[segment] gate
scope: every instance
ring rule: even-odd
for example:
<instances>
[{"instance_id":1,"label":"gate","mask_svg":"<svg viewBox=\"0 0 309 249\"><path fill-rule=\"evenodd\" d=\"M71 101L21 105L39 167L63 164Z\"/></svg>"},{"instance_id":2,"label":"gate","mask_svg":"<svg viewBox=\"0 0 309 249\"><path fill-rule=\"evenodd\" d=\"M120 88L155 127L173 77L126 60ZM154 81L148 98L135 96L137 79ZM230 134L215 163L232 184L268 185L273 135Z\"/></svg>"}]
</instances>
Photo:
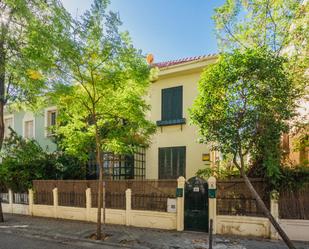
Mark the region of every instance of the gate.
<instances>
[{"instance_id":1,"label":"gate","mask_svg":"<svg viewBox=\"0 0 309 249\"><path fill-rule=\"evenodd\" d=\"M197 177L193 177L186 182L185 191L185 214L184 221L185 229L187 230L208 232L208 185L206 181L202 179Z\"/></svg>"}]
</instances>

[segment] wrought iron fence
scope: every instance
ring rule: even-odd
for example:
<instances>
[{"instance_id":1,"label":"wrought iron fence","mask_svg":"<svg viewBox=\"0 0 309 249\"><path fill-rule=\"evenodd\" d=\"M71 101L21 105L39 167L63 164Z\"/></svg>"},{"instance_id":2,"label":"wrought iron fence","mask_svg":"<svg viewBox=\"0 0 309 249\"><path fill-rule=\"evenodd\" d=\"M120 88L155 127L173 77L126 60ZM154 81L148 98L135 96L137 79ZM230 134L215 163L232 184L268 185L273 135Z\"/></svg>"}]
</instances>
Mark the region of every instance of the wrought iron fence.
<instances>
[{"instance_id":1,"label":"wrought iron fence","mask_svg":"<svg viewBox=\"0 0 309 249\"><path fill-rule=\"evenodd\" d=\"M279 217L283 219L305 219L309 220L309 184L307 184L304 188L297 190L291 191L293 190L281 190L279 196Z\"/></svg>"},{"instance_id":2,"label":"wrought iron fence","mask_svg":"<svg viewBox=\"0 0 309 249\"><path fill-rule=\"evenodd\" d=\"M84 193L72 192L58 192L58 198L59 206L63 206L80 207L86 207L86 195L84 191Z\"/></svg>"},{"instance_id":3,"label":"wrought iron fence","mask_svg":"<svg viewBox=\"0 0 309 249\"><path fill-rule=\"evenodd\" d=\"M7 193L0 193L0 199L2 203L9 203L9 194Z\"/></svg>"},{"instance_id":4,"label":"wrought iron fence","mask_svg":"<svg viewBox=\"0 0 309 249\"><path fill-rule=\"evenodd\" d=\"M106 208L115 209L126 209L126 201L125 192L121 193L116 193L106 192L105 197L105 202ZM94 195L92 195L92 207L98 207L98 195L96 194ZM103 201L103 194L101 198Z\"/></svg>"},{"instance_id":5,"label":"wrought iron fence","mask_svg":"<svg viewBox=\"0 0 309 249\"><path fill-rule=\"evenodd\" d=\"M53 192L51 191L41 191L39 192L34 192L34 204L45 205L53 205Z\"/></svg>"},{"instance_id":6,"label":"wrought iron fence","mask_svg":"<svg viewBox=\"0 0 309 249\"><path fill-rule=\"evenodd\" d=\"M24 204L28 205L29 204L28 193L14 193L13 196L13 203L18 204Z\"/></svg>"},{"instance_id":7,"label":"wrought iron fence","mask_svg":"<svg viewBox=\"0 0 309 249\"><path fill-rule=\"evenodd\" d=\"M230 180L219 180L217 183L217 213L220 215L232 215L253 216L262 217L265 215L262 211L258 206L257 201L252 197L251 193L242 179L232 179ZM261 197L265 204L269 208L270 206L270 192L267 183L261 179L251 179L252 184Z\"/></svg>"},{"instance_id":8,"label":"wrought iron fence","mask_svg":"<svg viewBox=\"0 0 309 249\"><path fill-rule=\"evenodd\" d=\"M132 190L132 207L139 210L146 210L167 211L167 198L175 198L177 183L176 179L171 180L105 180L104 183L106 194L105 200L106 208L117 209L125 209L126 207L125 191L128 189ZM92 207L97 207L98 181L94 180L39 180L33 182L35 193L35 204L53 205L53 197L52 190L57 187L58 191L58 197L59 205L64 206L68 206L85 207L86 203L86 199L85 192L87 188L91 188Z\"/></svg>"},{"instance_id":9,"label":"wrought iron fence","mask_svg":"<svg viewBox=\"0 0 309 249\"><path fill-rule=\"evenodd\" d=\"M174 198L174 196L164 195L166 194L148 193L144 193L140 194L133 194L132 197L132 209L135 210L142 210L161 211L166 212L167 210L167 199L170 198Z\"/></svg>"}]
</instances>

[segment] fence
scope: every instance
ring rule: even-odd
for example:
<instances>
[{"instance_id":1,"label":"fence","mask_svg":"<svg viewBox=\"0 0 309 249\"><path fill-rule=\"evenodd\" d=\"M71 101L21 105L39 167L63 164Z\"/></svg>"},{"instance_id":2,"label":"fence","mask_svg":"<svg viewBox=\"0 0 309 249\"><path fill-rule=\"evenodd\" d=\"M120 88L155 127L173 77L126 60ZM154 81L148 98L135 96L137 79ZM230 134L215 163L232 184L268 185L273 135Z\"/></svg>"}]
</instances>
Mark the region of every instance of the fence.
<instances>
[{"instance_id":1,"label":"fence","mask_svg":"<svg viewBox=\"0 0 309 249\"><path fill-rule=\"evenodd\" d=\"M175 194L177 186L177 180L108 180L104 181L105 191L106 192L105 199L106 208L115 209L125 209L126 205L125 200L125 191L130 188L132 192L132 208L138 210L167 211L167 198L175 198ZM37 180L33 181L34 197L34 203L44 205L53 205L53 198L52 191L54 188L58 188L58 201L60 206L85 207L86 203L86 197L85 192L87 188L91 188L91 207L98 207L98 180L67 180L63 181L59 180Z\"/></svg>"},{"instance_id":2,"label":"fence","mask_svg":"<svg viewBox=\"0 0 309 249\"><path fill-rule=\"evenodd\" d=\"M28 205L29 203L28 197L28 193L14 193L13 198L13 203L18 204L23 204Z\"/></svg>"},{"instance_id":3,"label":"fence","mask_svg":"<svg viewBox=\"0 0 309 249\"><path fill-rule=\"evenodd\" d=\"M159 211L163 211L163 212L167 210L167 199L170 198L176 198L173 196L168 196L170 195L152 193L148 194L145 193L141 194L133 194L132 197L132 209L139 210L148 210Z\"/></svg>"},{"instance_id":4,"label":"fence","mask_svg":"<svg viewBox=\"0 0 309 249\"><path fill-rule=\"evenodd\" d=\"M63 206L80 207L86 207L86 195L84 191L84 193L68 192L64 192L60 191L59 193L58 191L58 196L59 206Z\"/></svg>"},{"instance_id":5,"label":"fence","mask_svg":"<svg viewBox=\"0 0 309 249\"><path fill-rule=\"evenodd\" d=\"M252 196L245 183L242 179L233 179L229 180L219 180L217 183L217 213L220 215L233 215L248 216L263 217L264 215L258 206L256 200ZM270 192L268 186L264 180L260 179L251 179L252 184L256 190L260 195L262 199L268 208L270 207Z\"/></svg>"},{"instance_id":6,"label":"fence","mask_svg":"<svg viewBox=\"0 0 309 249\"><path fill-rule=\"evenodd\" d=\"M50 191L42 191L36 192L35 190L34 195L34 204L43 205L53 205L53 193Z\"/></svg>"},{"instance_id":7,"label":"fence","mask_svg":"<svg viewBox=\"0 0 309 249\"><path fill-rule=\"evenodd\" d=\"M293 191L289 190L281 190L279 194L279 217L283 219L300 219L309 220L309 184L307 184L301 189Z\"/></svg>"},{"instance_id":8,"label":"fence","mask_svg":"<svg viewBox=\"0 0 309 249\"><path fill-rule=\"evenodd\" d=\"M126 207L126 204L125 193L115 193L107 192L105 195L105 202L106 208L115 209L123 209L123 211ZM92 202L91 206L94 207L98 207L98 196L99 195L96 194L92 195ZM103 194L101 198L103 201Z\"/></svg>"},{"instance_id":9,"label":"fence","mask_svg":"<svg viewBox=\"0 0 309 249\"><path fill-rule=\"evenodd\" d=\"M164 229L172 229L183 230L183 226L184 201L182 196L177 198L177 208L172 210L167 208L167 198L176 196L176 188L184 188L185 179L182 177L177 180L166 180L162 181L158 180L124 181L122 180L113 182L107 181L105 183L106 223L131 226ZM49 217L65 219L80 220L97 222L97 197L98 181L34 181L33 185L33 189L29 190L29 195L22 193L13 193L10 189L8 194L3 194L3 196L8 196L8 203L3 205L4 212L37 216Z\"/></svg>"},{"instance_id":10,"label":"fence","mask_svg":"<svg viewBox=\"0 0 309 249\"><path fill-rule=\"evenodd\" d=\"M9 203L9 194L7 193L0 193L0 198L1 202L5 203Z\"/></svg>"}]
</instances>

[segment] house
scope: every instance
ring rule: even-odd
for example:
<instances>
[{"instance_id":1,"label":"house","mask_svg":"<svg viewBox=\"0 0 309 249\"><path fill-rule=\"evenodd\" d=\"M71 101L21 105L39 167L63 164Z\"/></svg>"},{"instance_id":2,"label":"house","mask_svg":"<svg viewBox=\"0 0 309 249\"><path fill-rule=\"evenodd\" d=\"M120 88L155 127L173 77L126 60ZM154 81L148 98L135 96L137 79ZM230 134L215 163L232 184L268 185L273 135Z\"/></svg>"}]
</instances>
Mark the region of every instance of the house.
<instances>
[{"instance_id":1,"label":"house","mask_svg":"<svg viewBox=\"0 0 309 249\"><path fill-rule=\"evenodd\" d=\"M198 93L197 85L202 70L217 59L215 55L204 56L185 58L184 59L153 64L160 69L158 77L152 84L149 90L149 99L151 107L151 111L148 115L150 120L157 124L157 132L153 135L150 147L137 153L132 156L118 156L107 153L104 154L106 174L109 174L111 165L113 168L113 179L129 179L133 178L162 179L167 179L176 178L181 175L189 178L195 175L198 169L211 164L216 160L216 156L214 152L210 152L209 146L198 143L198 133L197 128L190 124L189 113L189 109ZM35 138L43 148L51 152L56 150L56 145L52 140L52 135L49 128L56 124L57 108L52 106L33 113L28 111L6 112L4 119L5 123L5 136L8 136L10 131L8 127L12 127L16 132L26 138ZM90 160L89 165L90 171L89 178L96 178L98 173L94 160Z\"/></svg>"},{"instance_id":2,"label":"house","mask_svg":"<svg viewBox=\"0 0 309 249\"><path fill-rule=\"evenodd\" d=\"M198 169L202 168L215 162L216 158L216 153L210 151L210 146L198 143L198 128L190 124L189 110L198 94L198 82L203 69L210 64L215 62L217 57L214 55L208 55L154 64L160 69L158 79L152 83L149 92L151 109L150 114L150 119L157 124L157 131L152 138L152 142L146 153L146 178L151 179L167 179L176 178L179 176L183 176L188 179L194 176Z\"/></svg>"},{"instance_id":3,"label":"house","mask_svg":"<svg viewBox=\"0 0 309 249\"><path fill-rule=\"evenodd\" d=\"M31 139L34 138L40 144L42 148L48 150L46 151L52 152L56 150L56 145L53 141L49 128L56 124L57 107L52 106L40 110L35 113L28 111L21 110L13 112L6 110L4 116L4 121L5 127L4 136L8 137L10 133L10 127L17 132L17 133L25 138Z\"/></svg>"}]
</instances>

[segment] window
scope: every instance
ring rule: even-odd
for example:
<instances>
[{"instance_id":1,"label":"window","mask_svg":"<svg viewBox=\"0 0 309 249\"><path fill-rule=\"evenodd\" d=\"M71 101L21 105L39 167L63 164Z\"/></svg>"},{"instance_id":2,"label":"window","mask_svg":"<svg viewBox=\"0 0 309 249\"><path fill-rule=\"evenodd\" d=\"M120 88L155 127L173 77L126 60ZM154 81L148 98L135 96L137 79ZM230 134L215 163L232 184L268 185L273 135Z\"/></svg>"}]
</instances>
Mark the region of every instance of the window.
<instances>
[{"instance_id":1,"label":"window","mask_svg":"<svg viewBox=\"0 0 309 249\"><path fill-rule=\"evenodd\" d=\"M9 127L13 128L13 118L11 117L7 118L4 118L4 136L7 137L9 136L11 132L9 128Z\"/></svg>"},{"instance_id":2,"label":"window","mask_svg":"<svg viewBox=\"0 0 309 249\"><path fill-rule=\"evenodd\" d=\"M56 125L56 112L55 110L53 111L48 111L48 126L52 126Z\"/></svg>"},{"instance_id":3,"label":"window","mask_svg":"<svg viewBox=\"0 0 309 249\"><path fill-rule=\"evenodd\" d=\"M159 179L175 179L179 177L180 176L184 176L185 178L186 147L182 146L183 147L173 147L159 148Z\"/></svg>"},{"instance_id":4,"label":"window","mask_svg":"<svg viewBox=\"0 0 309 249\"><path fill-rule=\"evenodd\" d=\"M132 155L115 155L114 153L102 152L101 156L104 163L104 178L109 179L117 180L130 179L145 179L145 148L140 148ZM98 179L99 175L99 169L97 166L94 153L90 153L89 157L88 166L87 179Z\"/></svg>"},{"instance_id":5,"label":"window","mask_svg":"<svg viewBox=\"0 0 309 249\"><path fill-rule=\"evenodd\" d=\"M51 128L56 125L57 115L57 111L55 107L52 107L45 110L45 135L46 137L54 135L52 133L52 132Z\"/></svg>"},{"instance_id":6,"label":"window","mask_svg":"<svg viewBox=\"0 0 309 249\"><path fill-rule=\"evenodd\" d=\"M157 121L157 125L161 126L164 125L168 125L181 124L185 123L185 119L183 117L183 87L181 86L177 86L179 87L174 87L170 88L162 89L161 102L161 120Z\"/></svg>"},{"instance_id":7,"label":"window","mask_svg":"<svg viewBox=\"0 0 309 249\"><path fill-rule=\"evenodd\" d=\"M27 120L29 121L25 121L24 124L24 137L26 138L30 138L28 139L34 138L34 134L33 129L34 128L33 124L33 120Z\"/></svg>"}]
</instances>

